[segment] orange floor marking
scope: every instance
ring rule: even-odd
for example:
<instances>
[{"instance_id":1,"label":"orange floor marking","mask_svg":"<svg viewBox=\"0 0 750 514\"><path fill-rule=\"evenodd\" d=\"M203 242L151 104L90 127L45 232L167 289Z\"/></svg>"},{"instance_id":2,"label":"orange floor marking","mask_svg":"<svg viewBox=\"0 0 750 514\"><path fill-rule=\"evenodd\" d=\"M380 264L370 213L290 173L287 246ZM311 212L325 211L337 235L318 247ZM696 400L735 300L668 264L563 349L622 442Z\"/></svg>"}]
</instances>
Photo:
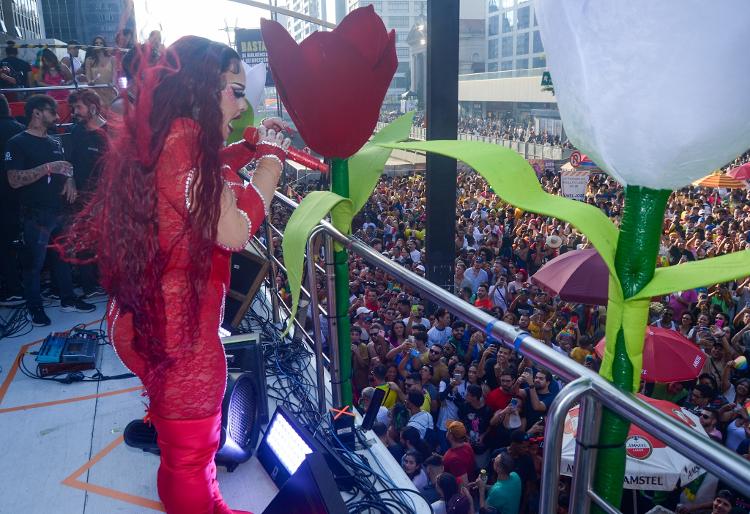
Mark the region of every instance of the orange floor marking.
<instances>
[{"instance_id":1,"label":"orange floor marking","mask_svg":"<svg viewBox=\"0 0 750 514\"><path fill-rule=\"evenodd\" d=\"M0 414L50 406L81 401L127 393L142 389L142 385L129 388L102 393L88 395L53 401L28 404L14 407L0 409ZM0 388L0 403L1 405L12 382L18 371L18 367L19 363L30 347L42 343L44 338L25 344L20 348L12 366L7 375ZM85 322L84 327L99 323L102 319L97 319L86 323Z\"/></svg>"},{"instance_id":2,"label":"orange floor marking","mask_svg":"<svg viewBox=\"0 0 750 514\"><path fill-rule=\"evenodd\" d=\"M124 502L129 503L161 512L165 512L164 508L161 502L138 496L125 493L109 488L92 484L77 479L124 441L122 434L118 437L81 467L66 478L61 483L67 486L87 491L91 493L109 497Z\"/></svg>"},{"instance_id":3,"label":"orange floor marking","mask_svg":"<svg viewBox=\"0 0 750 514\"><path fill-rule=\"evenodd\" d=\"M90 399L101 398L135 391L142 390L144 386L136 386L128 388L108 392L88 395L53 401L43 402L23 405L14 407L4 408L0 408L0 414L10 412L26 410L74 402L82 401Z\"/></svg>"}]
</instances>

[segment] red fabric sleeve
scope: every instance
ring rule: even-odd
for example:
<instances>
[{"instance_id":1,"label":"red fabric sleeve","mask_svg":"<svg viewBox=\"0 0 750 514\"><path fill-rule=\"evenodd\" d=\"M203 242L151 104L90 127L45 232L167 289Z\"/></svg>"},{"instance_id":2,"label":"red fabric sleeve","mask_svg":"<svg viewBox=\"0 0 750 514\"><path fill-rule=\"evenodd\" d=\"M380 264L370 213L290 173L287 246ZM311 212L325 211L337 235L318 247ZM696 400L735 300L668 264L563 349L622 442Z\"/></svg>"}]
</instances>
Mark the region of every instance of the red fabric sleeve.
<instances>
[{"instance_id":1,"label":"red fabric sleeve","mask_svg":"<svg viewBox=\"0 0 750 514\"><path fill-rule=\"evenodd\" d=\"M261 196L252 183L247 185L237 182L227 182L227 185L231 188L235 195L237 200L237 209L246 214L250 225L249 234L251 238L260 227L266 215L264 202Z\"/></svg>"}]
</instances>

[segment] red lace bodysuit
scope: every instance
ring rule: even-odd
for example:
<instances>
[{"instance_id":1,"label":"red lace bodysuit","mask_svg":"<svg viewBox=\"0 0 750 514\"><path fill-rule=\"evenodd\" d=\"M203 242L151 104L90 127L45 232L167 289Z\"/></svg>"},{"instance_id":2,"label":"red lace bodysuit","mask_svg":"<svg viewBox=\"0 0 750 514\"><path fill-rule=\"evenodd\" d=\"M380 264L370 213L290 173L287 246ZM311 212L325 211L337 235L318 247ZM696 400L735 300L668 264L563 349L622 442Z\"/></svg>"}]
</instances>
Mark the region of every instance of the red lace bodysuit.
<instances>
[{"instance_id":1,"label":"red lace bodysuit","mask_svg":"<svg viewBox=\"0 0 750 514\"><path fill-rule=\"evenodd\" d=\"M150 410L164 418L179 419L193 419L211 416L219 411L226 385L226 358L218 333L223 316L224 302L230 275L230 254L243 248L230 249L217 244L213 250L211 270L205 290L200 297L199 337L191 343L188 351L183 350L181 323L187 317L185 299L188 289L189 237L184 229L190 208L190 189L194 174L191 165L190 153L195 147L197 125L189 119L179 119L174 122L156 167L159 238L160 249L170 254L162 280L162 285L165 307L166 350L180 359L165 372L163 390L159 397L150 397ZM108 324L110 337L117 353L124 364L143 380L146 373L145 361L133 348L132 313L121 314L114 299L108 309ZM265 215L263 200L253 185L245 187L237 178L232 182L230 170L225 170L225 181L233 191L237 200L237 207L248 221L249 227L248 240L259 227Z\"/></svg>"}]
</instances>

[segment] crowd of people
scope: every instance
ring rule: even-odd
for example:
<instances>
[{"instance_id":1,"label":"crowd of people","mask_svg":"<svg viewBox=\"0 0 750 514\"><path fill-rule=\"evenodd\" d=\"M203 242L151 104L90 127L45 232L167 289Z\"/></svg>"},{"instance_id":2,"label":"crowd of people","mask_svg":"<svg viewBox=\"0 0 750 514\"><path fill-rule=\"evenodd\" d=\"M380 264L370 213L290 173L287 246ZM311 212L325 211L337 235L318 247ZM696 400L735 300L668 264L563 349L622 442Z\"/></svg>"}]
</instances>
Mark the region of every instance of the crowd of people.
<instances>
[{"instance_id":1,"label":"crowd of people","mask_svg":"<svg viewBox=\"0 0 750 514\"><path fill-rule=\"evenodd\" d=\"M439 305L434 311L416 291L356 256L350 261L352 382L356 400L366 409L378 388L385 394L373 429L437 513L498 512L504 514L537 513L545 414L564 383L550 372L459 321ZM2 306L25 302L35 326L50 324L42 303L41 276L47 259L55 280L47 298L58 299L63 310L90 312L95 307L85 300L103 294L96 281L96 267L82 264L76 273L84 295L75 292L71 265L48 251L48 244L66 225L66 220L81 207L81 199L97 179L97 159L107 144L106 108L112 100L85 88L65 97L77 119L67 147L47 133L57 125L57 99L46 95L31 95L25 102L26 127L11 118L7 100L0 96L0 140L7 182L2 180ZM587 238L566 222L522 211L502 202L475 171L463 167L458 173L454 292L466 301L529 333L556 351L596 371L601 360L593 347L604 335L606 307L565 302L531 283L530 277L560 253L590 247ZM679 332L707 354L706 365L696 380L663 384L642 383L643 394L669 400L696 414L708 437L750 460L750 370L734 364L750 357L750 277L701 289L680 291L652 300L650 324ZM744 189L718 190L689 187L671 194L664 221L658 266L668 266L747 249L750 244L750 193ZM424 277L425 271L425 181L422 173L383 177L353 225L355 235L389 258ZM736 512L750 513L750 500L733 492L716 477L704 474L697 483L683 484L670 495L642 493L639 500L646 505L663 504L679 513L726 512L716 508L728 505ZM42 84L66 83L79 74L88 83L111 82L111 76L101 71L111 56L102 51L77 64L72 52L66 64L43 54ZM495 137L560 145L561 141L514 121L461 117L459 131ZM585 199L617 222L622 210L623 188L605 174L591 175ZM550 193L560 193L560 174L549 170L540 176L541 185ZM0 61L0 81L30 86L29 75L15 75ZM566 513L569 479L560 482L560 511ZM284 208L275 204L271 221L283 225ZM748 152L729 165L734 166L750 161ZM319 300L325 301L325 285L318 283ZM16 239L21 232L25 242L19 254ZM279 240L271 242L281 258ZM5 49L10 59L15 47ZM103 39L93 46L107 46Z\"/></svg>"},{"instance_id":2,"label":"crowd of people","mask_svg":"<svg viewBox=\"0 0 750 514\"><path fill-rule=\"evenodd\" d=\"M552 134L545 130L536 130L533 118L520 121L509 114L500 114L480 116L461 113L458 120L458 133L488 137L505 140L541 144L566 148L572 148L572 144L567 139L563 139L560 135ZM412 125L422 128L427 127L424 111L416 111ZM399 115L395 113L382 113L379 120L385 124L392 121Z\"/></svg>"},{"instance_id":3,"label":"crowd of people","mask_svg":"<svg viewBox=\"0 0 750 514\"><path fill-rule=\"evenodd\" d=\"M135 44L132 31L123 28L116 36L117 49L112 50L102 36L95 36L83 62L79 59L80 42L69 41L66 57L60 60L50 48L40 49L40 68L35 73L28 62L18 58L18 47L11 41L7 43L5 60L0 61L0 86L16 90L0 96L0 150L4 157L1 165L3 178L0 182L0 205L3 221L0 237L0 307L14 307L26 305L33 326L48 326L51 322L44 307L59 305L63 311L92 312L96 306L90 301L105 295L98 283L96 265L84 262L91 256L79 255L80 265L71 265L48 248L79 211L95 188L101 165L100 158L107 149L110 127L106 120L122 112L121 103L132 88L119 90L119 77L128 78ZM153 54L150 58L156 59L163 48L158 31L154 31L145 45ZM51 90L44 94L25 93L24 88L35 86L63 86L71 84L81 87ZM71 115L72 125L60 127L60 104L65 104ZM14 116L8 103L13 101L23 102L24 116ZM98 84L107 84L107 88L87 88Z\"/></svg>"},{"instance_id":4,"label":"crowd of people","mask_svg":"<svg viewBox=\"0 0 750 514\"><path fill-rule=\"evenodd\" d=\"M563 384L559 378L455 318L443 308L428 313L429 304L411 288L354 255L350 261L352 384L356 397L365 407L377 387L387 392L374 430L439 513L449 503L464 506L447 512L467 512L469 497L475 510L483 506L502 513L535 513L537 507L545 413ZM468 302L527 332L557 351L597 371L601 362L593 347L604 337L606 307L565 302L531 283L529 277L560 253L590 247L585 236L563 221L526 212L500 201L481 176L467 168L459 169L454 292ZM711 438L749 459L750 371L733 365L738 357L750 358L750 277L695 290L680 291L652 300L649 323L677 331L707 353L706 365L696 381L661 384L642 383L643 394L672 401L695 414ZM665 215L658 265L667 266L742 250L750 246L750 195L745 189L719 190L689 187L671 194ZM423 276L425 272L425 180L421 173L382 178L352 227L355 235L392 260ZM728 489L719 478L704 474L699 483L683 484L670 495L641 494L640 501L646 505L662 504L680 512L712 512L716 492ZM605 174L591 174L585 199L617 222L622 210L623 188ZM548 171L539 180L549 193L560 193L560 174ZM465 489L446 493L441 488L441 472L459 478ZM731 492L723 494L738 512L748 512L750 501ZM561 513L566 505L568 480L561 481ZM317 286L321 302L326 300L323 279ZM284 208L277 207L274 220L279 222ZM747 153L731 165L748 161Z\"/></svg>"},{"instance_id":5,"label":"crowd of people","mask_svg":"<svg viewBox=\"0 0 750 514\"><path fill-rule=\"evenodd\" d=\"M38 66L34 67L28 62L18 57L18 47L15 41L7 41L5 49L5 57L0 62L0 87L20 90L7 94L8 101L22 100L28 96L22 89L32 87L50 87L71 85L82 86L109 86L95 89L105 109L117 98L117 88L121 79L127 75L123 67L123 61L128 52L134 48L137 43L132 30L126 27L116 34L113 47L103 36L96 35L89 46L74 39L67 42L66 54L61 60L52 49L46 47L38 50L37 60ZM155 54L154 59L165 49L161 42L161 34L157 29L150 33L147 43ZM68 90L51 90L48 95L59 101L67 100ZM81 60L80 50L85 50L85 58Z\"/></svg>"}]
</instances>

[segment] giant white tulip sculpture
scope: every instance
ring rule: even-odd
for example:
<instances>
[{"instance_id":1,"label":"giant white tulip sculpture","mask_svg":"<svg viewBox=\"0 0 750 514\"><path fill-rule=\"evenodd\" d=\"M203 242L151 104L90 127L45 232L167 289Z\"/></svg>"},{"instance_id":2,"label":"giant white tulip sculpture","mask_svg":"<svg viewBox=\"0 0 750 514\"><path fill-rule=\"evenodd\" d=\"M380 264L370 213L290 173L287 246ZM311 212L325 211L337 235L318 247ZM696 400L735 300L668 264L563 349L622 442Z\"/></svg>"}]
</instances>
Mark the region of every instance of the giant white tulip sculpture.
<instances>
[{"instance_id":1,"label":"giant white tulip sculpture","mask_svg":"<svg viewBox=\"0 0 750 514\"><path fill-rule=\"evenodd\" d=\"M607 347L602 373L624 390L634 391L638 384L644 333L650 294L684 289L691 282L719 282L722 278L718 273L711 277L712 267L721 267L722 257L700 268L676 266L665 275L654 277L665 205L671 190L687 185L750 148L750 61L747 36L750 4L747 0L726 0L712 5L700 0L536 0L536 12L561 115L569 139L610 175L626 186L625 205L615 254L606 331ZM595 489L617 508L620 504L625 463L624 444L629 424L605 409L599 444L610 449L599 449ZM740 275L748 273L747 255L734 256Z\"/></svg>"}]
</instances>

